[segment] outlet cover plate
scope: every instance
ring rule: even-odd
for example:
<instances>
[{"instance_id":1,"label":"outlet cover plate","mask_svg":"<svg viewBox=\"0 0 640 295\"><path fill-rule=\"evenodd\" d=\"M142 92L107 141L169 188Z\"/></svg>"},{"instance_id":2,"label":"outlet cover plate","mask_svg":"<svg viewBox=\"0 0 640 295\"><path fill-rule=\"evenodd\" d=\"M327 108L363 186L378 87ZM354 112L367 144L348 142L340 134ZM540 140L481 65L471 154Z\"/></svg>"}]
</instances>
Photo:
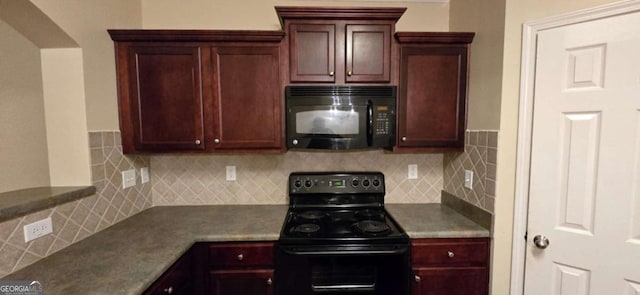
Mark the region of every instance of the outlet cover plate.
<instances>
[{"instance_id":1,"label":"outlet cover plate","mask_svg":"<svg viewBox=\"0 0 640 295\"><path fill-rule=\"evenodd\" d=\"M30 241L41 237L48 234L52 233L53 230L51 217L47 217L47 218L28 224L23 227L24 232L25 242L29 242Z\"/></svg>"},{"instance_id":2,"label":"outlet cover plate","mask_svg":"<svg viewBox=\"0 0 640 295\"><path fill-rule=\"evenodd\" d=\"M464 170L465 174L464 181L464 187L468 189L473 189L473 171L469 170Z\"/></svg>"},{"instance_id":3,"label":"outlet cover plate","mask_svg":"<svg viewBox=\"0 0 640 295\"><path fill-rule=\"evenodd\" d=\"M408 167L408 179L417 179L418 177L418 165L416 164L409 164Z\"/></svg>"},{"instance_id":4,"label":"outlet cover plate","mask_svg":"<svg viewBox=\"0 0 640 295\"><path fill-rule=\"evenodd\" d=\"M226 180L229 181L235 181L236 179L236 166L226 166Z\"/></svg>"}]
</instances>

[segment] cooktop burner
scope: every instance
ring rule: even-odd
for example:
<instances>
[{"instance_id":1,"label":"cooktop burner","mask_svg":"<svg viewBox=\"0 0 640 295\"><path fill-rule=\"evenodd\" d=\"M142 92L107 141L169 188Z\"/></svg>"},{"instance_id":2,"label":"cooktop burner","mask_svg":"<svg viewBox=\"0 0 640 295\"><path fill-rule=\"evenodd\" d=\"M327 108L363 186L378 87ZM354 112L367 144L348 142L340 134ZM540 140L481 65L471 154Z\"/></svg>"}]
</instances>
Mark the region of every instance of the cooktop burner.
<instances>
[{"instance_id":1,"label":"cooktop burner","mask_svg":"<svg viewBox=\"0 0 640 295\"><path fill-rule=\"evenodd\" d=\"M299 244L325 244L356 243L360 244L369 243L392 243L408 241L408 237L387 212L384 207L384 177L381 173L373 172L360 172L356 173L292 173L289 182L290 206L280 237L280 243Z\"/></svg>"}]
</instances>

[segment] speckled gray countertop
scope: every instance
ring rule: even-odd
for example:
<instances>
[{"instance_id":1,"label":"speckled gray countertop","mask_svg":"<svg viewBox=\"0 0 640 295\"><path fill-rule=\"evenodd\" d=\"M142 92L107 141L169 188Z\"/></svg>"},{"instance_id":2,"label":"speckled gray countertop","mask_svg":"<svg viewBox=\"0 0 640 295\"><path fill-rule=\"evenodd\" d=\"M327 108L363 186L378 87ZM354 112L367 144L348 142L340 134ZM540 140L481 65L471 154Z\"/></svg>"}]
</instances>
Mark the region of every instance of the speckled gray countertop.
<instances>
[{"instance_id":1,"label":"speckled gray countertop","mask_svg":"<svg viewBox=\"0 0 640 295\"><path fill-rule=\"evenodd\" d=\"M3 280L37 280L42 283L46 294L139 294L146 289L184 253L188 250L194 242L205 241L277 241L286 213L287 205L237 205L235 206L199 206L153 207L60 251L2 279ZM488 236L489 232L451 210L439 204L390 204L386 207L412 238L431 237L475 237Z\"/></svg>"},{"instance_id":2,"label":"speckled gray countertop","mask_svg":"<svg viewBox=\"0 0 640 295\"><path fill-rule=\"evenodd\" d=\"M387 210L408 234L410 238L452 238L475 237L489 237L490 233L488 229L484 228L454 211L454 210L440 204L385 204Z\"/></svg>"},{"instance_id":3,"label":"speckled gray countertop","mask_svg":"<svg viewBox=\"0 0 640 295\"><path fill-rule=\"evenodd\" d=\"M95 194L96 190L94 186L75 186L71 187L36 187L7 192L0 193L0 222L4 221L35 212L61 204L69 202Z\"/></svg>"}]
</instances>

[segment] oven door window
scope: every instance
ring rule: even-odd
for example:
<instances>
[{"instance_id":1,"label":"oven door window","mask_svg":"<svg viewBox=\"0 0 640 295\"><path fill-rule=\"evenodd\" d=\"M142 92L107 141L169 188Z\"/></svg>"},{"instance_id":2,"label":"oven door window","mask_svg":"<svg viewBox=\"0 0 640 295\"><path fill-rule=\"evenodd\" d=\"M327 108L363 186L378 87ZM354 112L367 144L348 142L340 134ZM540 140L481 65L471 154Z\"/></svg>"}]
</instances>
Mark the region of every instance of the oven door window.
<instances>
[{"instance_id":1,"label":"oven door window","mask_svg":"<svg viewBox=\"0 0 640 295\"><path fill-rule=\"evenodd\" d=\"M295 113L295 118L296 122L295 127L296 134L324 135L331 136L353 136L359 134L361 131L360 121L363 114L356 108L333 107L323 110L313 109L315 110L301 110Z\"/></svg>"},{"instance_id":2,"label":"oven door window","mask_svg":"<svg viewBox=\"0 0 640 295\"><path fill-rule=\"evenodd\" d=\"M322 259L316 259L312 262L311 277L311 288L315 292L358 291L375 291L378 273L377 267L371 263L370 259L366 259L362 257L338 257L326 258Z\"/></svg>"}]
</instances>

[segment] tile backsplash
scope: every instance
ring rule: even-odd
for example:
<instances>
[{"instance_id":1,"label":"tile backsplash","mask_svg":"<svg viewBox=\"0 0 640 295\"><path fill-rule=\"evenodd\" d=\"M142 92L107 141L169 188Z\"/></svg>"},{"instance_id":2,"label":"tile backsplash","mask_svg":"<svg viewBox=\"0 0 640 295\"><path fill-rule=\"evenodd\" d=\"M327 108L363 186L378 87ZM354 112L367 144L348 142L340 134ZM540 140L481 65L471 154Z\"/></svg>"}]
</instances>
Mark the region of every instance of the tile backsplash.
<instances>
[{"instance_id":1,"label":"tile backsplash","mask_svg":"<svg viewBox=\"0 0 640 295\"><path fill-rule=\"evenodd\" d=\"M392 154L379 150L374 151L344 152L298 152L290 151L284 154L272 155L165 155L151 157L151 176L153 205L251 204L287 204L287 183L289 173L296 171L382 171L385 176L387 191L385 202L390 203L427 203L440 202L440 197L443 186L443 154ZM407 179L407 168L409 164L418 164L418 179L412 180ZM237 181L225 181L226 166L236 166Z\"/></svg>"},{"instance_id":2,"label":"tile backsplash","mask_svg":"<svg viewBox=\"0 0 640 295\"><path fill-rule=\"evenodd\" d=\"M122 190L121 181L121 172L128 169L135 169L139 174L139 168L149 167L149 158L142 156L123 156L119 132L89 132L92 169L92 181L97 190L95 195L60 205L0 223L0 278L20 269L85 238L90 236L151 206L151 183L141 184ZM24 241L22 226L47 217L52 217L53 233L26 243Z\"/></svg>"},{"instance_id":3,"label":"tile backsplash","mask_svg":"<svg viewBox=\"0 0 640 295\"><path fill-rule=\"evenodd\" d=\"M444 190L449 193L470 203L475 206L492 213L494 212L496 177L497 165L498 131L476 131L470 130L466 132L465 151L462 153L448 153L444 155ZM463 186L464 182L464 170L470 170L474 172L473 185L473 189L468 189Z\"/></svg>"}]
</instances>

